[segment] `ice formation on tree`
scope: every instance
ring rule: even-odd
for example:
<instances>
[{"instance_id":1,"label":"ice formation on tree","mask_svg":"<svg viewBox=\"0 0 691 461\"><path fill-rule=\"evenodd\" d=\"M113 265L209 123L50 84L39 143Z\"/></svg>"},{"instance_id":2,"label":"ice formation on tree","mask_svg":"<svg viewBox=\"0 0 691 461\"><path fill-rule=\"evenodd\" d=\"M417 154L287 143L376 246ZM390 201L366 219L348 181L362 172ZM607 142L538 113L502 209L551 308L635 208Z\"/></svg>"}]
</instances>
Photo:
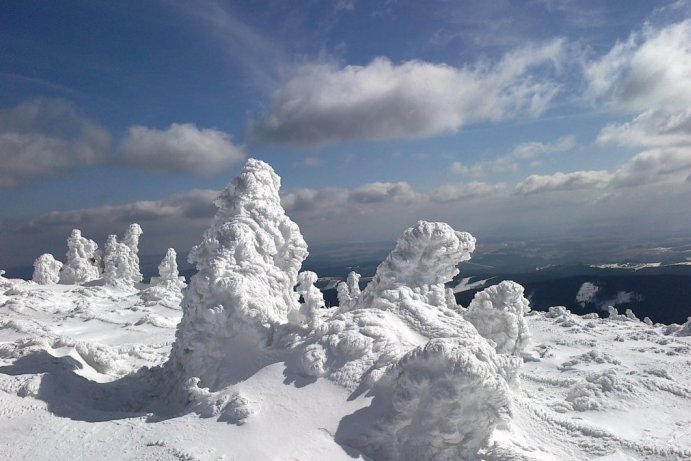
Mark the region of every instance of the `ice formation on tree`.
<instances>
[{"instance_id":1,"label":"ice formation on tree","mask_svg":"<svg viewBox=\"0 0 691 461\"><path fill-rule=\"evenodd\" d=\"M475 294L464 317L471 322L483 337L491 340L495 343L497 352L504 354L510 354L519 355L524 349L530 339L530 335L524 315L530 311L529 301L523 296L524 288L517 283L510 281L504 281L496 285L491 286Z\"/></svg>"},{"instance_id":2,"label":"ice formation on tree","mask_svg":"<svg viewBox=\"0 0 691 461\"><path fill-rule=\"evenodd\" d=\"M120 287L124 288L131 287L137 282L141 280L141 275L139 271L139 266L129 246L124 243L118 242L116 235L108 235L104 250L104 280L106 285Z\"/></svg>"},{"instance_id":3,"label":"ice formation on tree","mask_svg":"<svg viewBox=\"0 0 691 461\"><path fill-rule=\"evenodd\" d=\"M140 271L138 251L139 238L143 232L138 223L131 223L128 228L121 242L128 247L131 253L132 263L132 277L135 282L141 282L143 278Z\"/></svg>"},{"instance_id":4,"label":"ice formation on tree","mask_svg":"<svg viewBox=\"0 0 691 461\"><path fill-rule=\"evenodd\" d=\"M46 253L38 257L33 264L34 268L32 279L35 282L42 285L49 285L58 283L60 278L60 270L63 266L62 262L55 260L52 254Z\"/></svg>"},{"instance_id":5,"label":"ice formation on tree","mask_svg":"<svg viewBox=\"0 0 691 461\"><path fill-rule=\"evenodd\" d=\"M178 307L182 299L182 290L186 285L184 277L179 275L176 259L177 255L173 248L169 248L167 252L158 267L159 277L151 277L150 286L142 294L142 298L147 302L169 301L170 307Z\"/></svg>"},{"instance_id":6,"label":"ice formation on tree","mask_svg":"<svg viewBox=\"0 0 691 461\"><path fill-rule=\"evenodd\" d=\"M92 240L82 237L80 230L74 229L67 240L68 251L66 255L67 261L60 270L60 283L67 284L78 284L98 279L100 278L100 267L101 257L98 251L98 245Z\"/></svg>"},{"instance_id":7,"label":"ice formation on tree","mask_svg":"<svg viewBox=\"0 0 691 461\"><path fill-rule=\"evenodd\" d=\"M280 179L269 165L250 158L239 176L222 192L215 202L219 209L200 243L193 248L189 255L189 261L196 264L198 273L193 276L182 303L183 317L178 327L169 365L183 379L194 377L200 378L200 384L213 390L238 380L253 372L273 341L276 327L289 322L289 317L300 310L298 295L294 290L301 265L307 254L307 246L296 224L290 220L281 206L279 193ZM248 357L254 349L256 357Z\"/></svg>"}]
</instances>

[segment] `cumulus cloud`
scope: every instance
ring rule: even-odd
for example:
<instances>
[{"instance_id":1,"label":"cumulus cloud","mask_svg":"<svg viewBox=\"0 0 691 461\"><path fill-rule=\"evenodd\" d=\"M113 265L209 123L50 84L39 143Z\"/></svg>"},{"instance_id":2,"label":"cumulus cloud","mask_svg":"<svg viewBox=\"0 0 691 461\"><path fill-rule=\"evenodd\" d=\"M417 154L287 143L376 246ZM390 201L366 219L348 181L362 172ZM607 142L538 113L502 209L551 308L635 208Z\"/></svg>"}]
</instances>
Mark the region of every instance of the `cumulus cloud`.
<instances>
[{"instance_id":1,"label":"cumulus cloud","mask_svg":"<svg viewBox=\"0 0 691 461\"><path fill-rule=\"evenodd\" d=\"M691 104L691 67L691 18L659 29L649 25L630 35L626 41L618 43L604 56L587 64L585 71L588 87L588 95L594 100L603 100L614 108L638 112L663 109L673 111L687 109Z\"/></svg>"},{"instance_id":2,"label":"cumulus cloud","mask_svg":"<svg viewBox=\"0 0 691 461\"><path fill-rule=\"evenodd\" d=\"M251 135L263 142L282 143L300 146L313 146L336 142L361 139L422 138L446 132L455 132L466 124L487 121L495 121L527 114L535 116L543 112L558 90L558 85L546 77L538 77L538 69L551 68L562 59L565 47L560 39L538 46L529 47L506 55L496 64L483 63L460 68L416 60L395 64L381 56L366 65L339 67L331 63L308 64L303 66L272 95L270 114L251 123L248 129Z\"/></svg>"},{"instance_id":3,"label":"cumulus cloud","mask_svg":"<svg viewBox=\"0 0 691 461\"><path fill-rule=\"evenodd\" d=\"M597 188L603 188L607 186L611 178L611 174L606 171L599 170L597 171L579 171L568 173L557 172L551 175L532 175L527 178L516 186L515 193L519 195L524 195L558 191L566 191Z\"/></svg>"},{"instance_id":4,"label":"cumulus cloud","mask_svg":"<svg viewBox=\"0 0 691 461\"><path fill-rule=\"evenodd\" d=\"M126 136L122 141L118 150L120 163L127 165L159 172L192 173L207 176L212 176L230 167L245 158L244 148L233 144L229 135L216 129L199 129L196 125L188 123L183 124L173 123L166 130L161 130L138 126L130 127Z\"/></svg>"},{"instance_id":5,"label":"cumulus cloud","mask_svg":"<svg viewBox=\"0 0 691 461\"><path fill-rule=\"evenodd\" d=\"M82 114L69 102L58 99L36 99L21 104L13 108L0 111L0 187L12 187L21 185L39 177L59 174L74 166L95 164L101 161L110 148L111 138L108 132Z\"/></svg>"},{"instance_id":6,"label":"cumulus cloud","mask_svg":"<svg viewBox=\"0 0 691 461\"><path fill-rule=\"evenodd\" d=\"M442 185L433 192L431 196L434 200L442 202L447 202L489 195L504 189L504 185L491 184L474 181L469 183L451 184Z\"/></svg>"}]
</instances>

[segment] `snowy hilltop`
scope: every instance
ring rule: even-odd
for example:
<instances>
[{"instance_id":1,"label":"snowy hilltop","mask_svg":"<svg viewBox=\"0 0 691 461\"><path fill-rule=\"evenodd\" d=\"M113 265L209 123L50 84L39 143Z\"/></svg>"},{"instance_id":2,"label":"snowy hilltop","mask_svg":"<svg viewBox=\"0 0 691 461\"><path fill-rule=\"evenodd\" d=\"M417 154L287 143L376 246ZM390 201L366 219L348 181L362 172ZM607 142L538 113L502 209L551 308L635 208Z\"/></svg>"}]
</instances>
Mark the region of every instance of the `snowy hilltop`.
<instances>
[{"instance_id":1,"label":"snowy hilltop","mask_svg":"<svg viewBox=\"0 0 691 461\"><path fill-rule=\"evenodd\" d=\"M6 459L238 459L369 460L685 459L691 456L691 400L690 325L653 325L613 310L608 319L573 315L561 306L544 313L532 311L521 284L506 281L478 292L467 307L458 305L450 283L475 250L475 237L441 222L420 221L405 230L366 287L354 271L337 286L339 305L327 309L314 272L301 270L309 251L299 228L280 205L280 177L264 162L251 159L215 201L218 210L209 227L187 258L197 269L188 286L178 273L175 249L168 250L150 284L142 284L137 250L142 229L133 223L120 241L112 234L102 248L76 230L69 236L67 261L63 264L47 253L36 259L33 281L0 279L0 392L0 446Z\"/></svg>"}]
</instances>

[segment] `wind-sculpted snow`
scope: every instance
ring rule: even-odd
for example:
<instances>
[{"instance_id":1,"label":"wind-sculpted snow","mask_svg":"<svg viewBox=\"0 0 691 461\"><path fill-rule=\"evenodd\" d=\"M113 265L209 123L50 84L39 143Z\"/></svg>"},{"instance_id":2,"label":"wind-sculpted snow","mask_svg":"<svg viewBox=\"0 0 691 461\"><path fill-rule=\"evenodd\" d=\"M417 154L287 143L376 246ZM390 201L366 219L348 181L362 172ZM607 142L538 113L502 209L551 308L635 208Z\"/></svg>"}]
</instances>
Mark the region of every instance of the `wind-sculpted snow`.
<instances>
[{"instance_id":1,"label":"wind-sculpted snow","mask_svg":"<svg viewBox=\"0 0 691 461\"><path fill-rule=\"evenodd\" d=\"M52 254L46 253L38 257L33 264L34 268L32 279L36 283L44 285L49 285L58 283L60 278L60 270L63 266L62 262L55 260Z\"/></svg>"},{"instance_id":2,"label":"wind-sculpted snow","mask_svg":"<svg viewBox=\"0 0 691 461\"><path fill-rule=\"evenodd\" d=\"M198 270L187 289L182 305L183 317L177 331L170 364L184 379L198 377L202 386L215 390L244 377L262 363L263 349L272 344L276 327L289 322L290 315L300 311L298 296L294 289L301 265L307 254L307 247L297 225L287 217L280 203L280 179L268 164L250 158L239 176L222 192L215 202L219 209L201 243L195 246L189 254L189 261L196 264Z\"/></svg>"},{"instance_id":3,"label":"wind-sculpted snow","mask_svg":"<svg viewBox=\"0 0 691 461\"><path fill-rule=\"evenodd\" d=\"M523 296L524 288L520 285L511 281L504 281L496 285L491 286L480 292L476 293L464 315L467 320L471 322L482 336L493 341L498 353L519 355L529 342L530 336L524 317L530 310L529 301Z\"/></svg>"},{"instance_id":4,"label":"wind-sculpted snow","mask_svg":"<svg viewBox=\"0 0 691 461\"><path fill-rule=\"evenodd\" d=\"M361 276L357 273L352 271L348 274L346 282L339 282L337 286L337 293L340 310L347 310L356 304L361 293L359 283Z\"/></svg>"},{"instance_id":5,"label":"wind-sculpted snow","mask_svg":"<svg viewBox=\"0 0 691 461\"><path fill-rule=\"evenodd\" d=\"M90 281L99 279L101 274L101 256L98 250L98 246L94 241L82 237L80 230L74 229L69 237L67 241L68 250L66 255L68 260L62 267L60 273L60 283L65 284L79 284Z\"/></svg>"}]
</instances>

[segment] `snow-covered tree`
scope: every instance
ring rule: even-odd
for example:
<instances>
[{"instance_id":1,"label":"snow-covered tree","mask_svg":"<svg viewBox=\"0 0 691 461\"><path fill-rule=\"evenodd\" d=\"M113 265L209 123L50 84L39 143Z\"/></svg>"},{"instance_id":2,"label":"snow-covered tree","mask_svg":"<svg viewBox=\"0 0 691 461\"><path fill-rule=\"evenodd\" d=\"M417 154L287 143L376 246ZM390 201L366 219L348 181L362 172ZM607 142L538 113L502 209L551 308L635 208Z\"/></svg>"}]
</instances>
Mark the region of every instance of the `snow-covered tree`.
<instances>
[{"instance_id":1,"label":"snow-covered tree","mask_svg":"<svg viewBox=\"0 0 691 461\"><path fill-rule=\"evenodd\" d=\"M34 270L32 278L33 281L39 284L45 285L49 285L58 283L60 278L60 270L63 266L62 262L55 260L52 254L46 253L38 257L34 262Z\"/></svg>"},{"instance_id":2,"label":"snow-covered tree","mask_svg":"<svg viewBox=\"0 0 691 461\"><path fill-rule=\"evenodd\" d=\"M68 251L67 252L67 262L62 267L60 273L60 283L67 284L78 284L98 279L101 273L100 268L100 255L98 251L98 245L92 240L82 237L80 230L74 228L67 240Z\"/></svg>"},{"instance_id":3,"label":"snow-covered tree","mask_svg":"<svg viewBox=\"0 0 691 461\"><path fill-rule=\"evenodd\" d=\"M530 311L529 301L523 296L524 288L519 284L512 281L502 281L501 283L488 287L475 295L464 315L467 320L471 322L482 336L495 342L497 353L519 355L530 339L530 333L524 315Z\"/></svg>"},{"instance_id":4,"label":"snow-covered tree","mask_svg":"<svg viewBox=\"0 0 691 461\"><path fill-rule=\"evenodd\" d=\"M140 264L138 254L139 248L138 250L139 238L143 232L138 223L131 223L129 226L123 237L122 242L124 244L129 248L132 256L133 264L132 268L133 272L133 280L136 282L140 282L143 278L140 269Z\"/></svg>"},{"instance_id":5,"label":"snow-covered tree","mask_svg":"<svg viewBox=\"0 0 691 461\"><path fill-rule=\"evenodd\" d=\"M138 265L133 254L128 245L117 242L117 237L114 235L109 235L105 244L104 259L104 280L106 285L120 287L131 287L136 282L141 281L141 276Z\"/></svg>"},{"instance_id":6,"label":"snow-covered tree","mask_svg":"<svg viewBox=\"0 0 691 461\"><path fill-rule=\"evenodd\" d=\"M307 254L307 247L297 225L284 213L279 196L280 179L269 165L261 161L249 159L239 176L222 192L215 202L219 209L200 243L191 250L188 258L198 269L186 291L182 305L183 316L178 328L169 364L183 380L193 377L200 377L201 385L216 389L252 372L249 368L258 366L257 361L246 361L246 355L253 353L247 346L253 343L258 350L272 343L276 327L289 323L290 312L299 311L298 294L294 291L299 270ZM234 345L242 342L242 348Z\"/></svg>"},{"instance_id":7,"label":"snow-covered tree","mask_svg":"<svg viewBox=\"0 0 691 461\"><path fill-rule=\"evenodd\" d=\"M289 320L293 323L300 325L305 325L312 330L318 325L320 310L325 307L325 304L322 292L314 285L318 279L317 274L311 271L305 271L298 274L298 284L296 288L297 293L302 296L303 300L298 311L292 311Z\"/></svg>"},{"instance_id":8,"label":"snow-covered tree","mask_svg":"<svg viewBox=\"0 0 691 461\"><path fill-rule=\"evenodd\" d=\"M359 285L360 276L361 275L353 271L348 274L346 282L340 282L337 286L337 293L339 304L339 308L342 310L347 310L356 304L361 292Z\"/></svg>"},{"instance_id":9,"label":"snow-covered tree","mask_svg":"<svg viewBox=\"0 0 691 461\"><path fill-rule=\"evenodd\" d=\"M151 286L164 286L173 288L182 289L186 285L184 277L179 276L178 266L176 259L177 255L175 250L172 248L168 248L166 254L158 266L159 277L152 277L150 282Z\"/></svg>"}]
</instances>

